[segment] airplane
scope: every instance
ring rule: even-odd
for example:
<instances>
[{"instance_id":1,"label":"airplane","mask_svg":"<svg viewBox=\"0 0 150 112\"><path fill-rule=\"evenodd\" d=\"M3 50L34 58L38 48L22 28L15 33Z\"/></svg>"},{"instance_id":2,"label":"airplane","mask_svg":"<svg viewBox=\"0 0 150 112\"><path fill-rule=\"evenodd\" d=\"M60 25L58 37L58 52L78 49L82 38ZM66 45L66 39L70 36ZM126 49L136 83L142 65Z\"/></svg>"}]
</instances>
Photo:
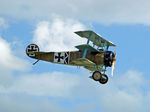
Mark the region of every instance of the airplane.
<instances>
[{"instance_id":1,"label":"airplane","mask_svg":"<svg viewBox=\"0 0 150 112\"><path fill-rule=\"evenodd\" d=\"M108 67L112 67L112 77L114 71L116 59L116 51L114 52L108 50L110 46L115 47L116 45L100 36L93 31L91 30L88 30L84 31L78 31L73 33L75 33L79 36L87 39L87 43L85 44L74 46L79 50L77 51L56 52L40 52L39 47L35 44L31 44L27 46L26 50L26 54L31 58L37 59L38 60L34 63L32 64L34 65L40 60L59 64L76 66L83 67L88 70L92 71L92 75L88 78L90 78L101 83L102 84L106 84L108 81L108 76L105 74L107 66ZM90 46L90 41L93 44L91 45Z\"/></svg>"}]
</instances>

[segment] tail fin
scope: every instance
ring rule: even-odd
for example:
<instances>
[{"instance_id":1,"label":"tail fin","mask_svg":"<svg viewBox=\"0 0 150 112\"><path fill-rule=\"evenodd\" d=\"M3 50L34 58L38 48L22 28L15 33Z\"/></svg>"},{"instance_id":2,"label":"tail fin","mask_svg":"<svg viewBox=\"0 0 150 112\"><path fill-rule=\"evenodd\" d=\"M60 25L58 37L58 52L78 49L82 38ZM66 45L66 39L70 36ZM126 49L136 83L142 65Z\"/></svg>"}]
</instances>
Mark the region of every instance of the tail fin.
<instances>
[{"instance_id":1,"label":"tail fin","mask_svg":"<svg viewBox=\"0 0 150 112\"><path fill-rule=\"evenodd\" d=\"M35 52L39 52L40 51L39 47L35 44L31 44L27 46L26 50L26 54L30 57L34 58L35 56Z\"/></svg>"}]
</instances>

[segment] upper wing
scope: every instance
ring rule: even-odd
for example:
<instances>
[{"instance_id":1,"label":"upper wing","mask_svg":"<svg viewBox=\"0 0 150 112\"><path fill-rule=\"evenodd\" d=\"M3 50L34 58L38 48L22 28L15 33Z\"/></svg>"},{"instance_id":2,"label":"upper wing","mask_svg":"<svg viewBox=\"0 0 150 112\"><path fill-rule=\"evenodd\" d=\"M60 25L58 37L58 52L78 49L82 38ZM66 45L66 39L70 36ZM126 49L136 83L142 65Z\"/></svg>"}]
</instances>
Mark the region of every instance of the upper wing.
<instances>
[{"instance_id":1,"label":"upper wing","mask_svg":"<svg viewBox=\"0 0 150 112\"><path fill-rule=\"evenodd\" d=\"M89 39L88 38L91 33L91 36L90 41L91 41L96 45L101 47L106 46L116 46L116 45L109 41L100 36L94 32L90 30L86 30L88 31L80 31L74 32L81 37Z\"/></svg>"}]
</instances>

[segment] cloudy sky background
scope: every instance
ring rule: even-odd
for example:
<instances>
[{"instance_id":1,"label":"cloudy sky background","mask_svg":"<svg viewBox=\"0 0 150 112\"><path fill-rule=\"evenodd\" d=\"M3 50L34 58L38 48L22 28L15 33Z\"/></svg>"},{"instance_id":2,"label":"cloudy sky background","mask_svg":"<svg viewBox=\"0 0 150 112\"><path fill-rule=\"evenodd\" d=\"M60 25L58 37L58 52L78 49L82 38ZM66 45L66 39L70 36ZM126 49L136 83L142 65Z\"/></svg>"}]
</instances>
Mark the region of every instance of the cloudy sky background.
<instances>
[{"instance_id":1,"label":"cloudy sky background","mask_svg":"<svg viewBox=\"0 0 150 112\"><path fill-rule=\"evenodd\" d=\"M149 112L150 108L150 90L149 86L150 82L149 69L149 59L150 55L149 51L150 19L150 0L125 0L127 1L119 0L82 0L78 1L68 0L55 1L49 0L32 0L28 1L24 0L21 1L17 0L0 0L0 111L3 112L64 112L68 111L71 112L119 112ZM107 73L109 76L109 82L105 85L101 85L87 77L91 75L89 71L81 68L59 65L40 61L39 63L34 66L31 65L35 60L28 58L25 53L26 46L31 43L37 43L42 51L60 51L75 50L74 46L85 42L85 40L79 37L72 32L82 30L89 30L89 29L93 30L107 39L117 44L117 60L115 72L115 76L112 78L110 74L111 69L109 68Z\"/></svg>"}]
</instances>

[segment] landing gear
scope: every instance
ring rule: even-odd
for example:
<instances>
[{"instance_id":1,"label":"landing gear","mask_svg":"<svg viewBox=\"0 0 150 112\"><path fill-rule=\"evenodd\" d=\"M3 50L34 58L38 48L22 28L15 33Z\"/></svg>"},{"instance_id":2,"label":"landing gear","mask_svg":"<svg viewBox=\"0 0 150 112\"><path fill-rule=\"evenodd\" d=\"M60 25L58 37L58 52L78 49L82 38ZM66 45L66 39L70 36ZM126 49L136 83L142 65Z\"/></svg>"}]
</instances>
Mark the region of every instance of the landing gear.
<instances>
[{"instance_id":1,"label":"landing gear","mask_svg":"<svg viewBox=\"0 0 150 112\"><path fill-rule=\"evenodd\" d=\"M93 76L88 77L90 78L96 81L97 81L102 84L106 84L108 81L108 77L105 73L106 69L106 66L104 65L98 66L100 65L96 65L94 66L95 70L92 75Z\"/></svg>"},{"instance_id":2,"label":"landing gear","mask_svg":"<svg viewBox=\"0 0 150 112\"><path fill-rule=\"evenodd\" d=\"M105 74L101 74L101 72L97 71L95 71L91 77L89 77L96 81L99 81L99 83L104 84L106 84L108 81L108 76Z\"/></svg>"},{"instance_id":3,"label":"landing gear","mask_svg":"<svg viewBox=\"0 0 150 112\"><path fill-rule=\"evenodd\" d=\"M92 76L92 77L95 81L99 81L102 77L102 75L99 71L95 71Z\"/></svg>"},{"instance_id":4,"label":"landing gear","mask_svg":"<svg viewBox=\"0 0 150 112\"><path fill-rule=\"evenodd\" d=\"M104 73L99 81L101 84L106 84L108 81L108 76L105 74Z\"/></svg>"}]
</instances>

